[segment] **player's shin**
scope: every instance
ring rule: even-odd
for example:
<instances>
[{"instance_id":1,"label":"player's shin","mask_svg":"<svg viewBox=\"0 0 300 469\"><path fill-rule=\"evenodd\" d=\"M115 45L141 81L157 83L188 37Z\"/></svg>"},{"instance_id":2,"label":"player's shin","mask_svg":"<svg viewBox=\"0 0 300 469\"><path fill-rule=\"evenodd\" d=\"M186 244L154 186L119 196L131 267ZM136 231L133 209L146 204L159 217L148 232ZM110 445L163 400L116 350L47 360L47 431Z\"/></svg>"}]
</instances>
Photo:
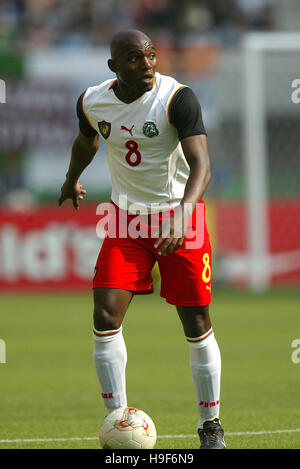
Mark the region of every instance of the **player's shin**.
<instances>
[{"instance_id":1,"label":"player's shin","mask_svg":"<svg viewBox=\"0 0 300 469\"><path fill-rule=\"evenodd\" d=\"M94 350L93 355L97 376L100 384L103 400L108 412L110 412L117 408L127 406L126 390L125 371L127 360L127 352L121 328L117 330L107 331L98 331L94 329L93 333L94 341Z\"/></svg>"},{"instance_id":2,"label":"player's shin","mask_svg":"<svg viewBox=\"0 0 300 469\"><path fill-rule=\"evenodd\" d=\"M197 398L197 406L199 415L198 428L202 428L205 421L219 418L220 396L221 361L220 351L211 328L207 333L200 337L196 338L187 338L190 345L190 365Z\"/></svg>"}]
</instances>

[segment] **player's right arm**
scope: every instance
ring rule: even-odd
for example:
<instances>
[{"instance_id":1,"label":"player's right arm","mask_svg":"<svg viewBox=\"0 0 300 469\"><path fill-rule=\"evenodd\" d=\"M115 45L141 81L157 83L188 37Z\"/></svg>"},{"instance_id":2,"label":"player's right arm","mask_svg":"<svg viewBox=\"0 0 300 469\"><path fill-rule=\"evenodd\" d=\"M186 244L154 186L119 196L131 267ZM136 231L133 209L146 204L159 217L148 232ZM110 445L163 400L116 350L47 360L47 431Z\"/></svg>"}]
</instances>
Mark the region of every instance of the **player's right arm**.
<instances>
[{"instance_id":1,"label":"player's right arm","mask_svg":"<svg viewBox=\"0 0 300 469\"><path fill-rule=\"evenodd\" d=\"M91 162L99 147L99 135L97 135L90 137L85 136L80 130L79 133L73 144L70 162L68 171L66 175L66 179L61 189L61 195L58 201L59 207L67 199L71 199L76 210L79 208L79 201L83 199L83 196L86 192L79 182L79 178L84 170Z\"/></svg>"},{"instance_id":2,"label":"player's right arm","mask_svg":"<svg viewBox=\"0 0 300 469\"><path fill-rule=\"evenodd\" d=\"M71 199L76 210L79 208L79 201L83 199L83 196L86 192L79 182L79 178L86 167L90 164L99 148L99 135L91 125L84 111L83 100L85 93L82 93L77 102L76 111L79 122L79 133L74 142L72 148L71 158L68 171L66 175L66 180L61 189L61 195L58 201L59 207L67 199Z\"/></svg>"}]
</instances>

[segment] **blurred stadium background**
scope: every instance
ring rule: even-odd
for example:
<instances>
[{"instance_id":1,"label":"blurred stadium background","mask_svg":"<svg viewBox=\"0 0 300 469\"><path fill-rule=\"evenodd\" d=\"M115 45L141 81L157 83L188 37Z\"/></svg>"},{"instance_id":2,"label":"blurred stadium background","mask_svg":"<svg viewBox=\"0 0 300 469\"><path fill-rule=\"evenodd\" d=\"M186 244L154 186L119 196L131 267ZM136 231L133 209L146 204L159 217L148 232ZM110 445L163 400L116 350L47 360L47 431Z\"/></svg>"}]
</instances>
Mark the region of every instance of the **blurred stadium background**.
<instances>
[{"instance_id":1,"label":"blurred stadium background","mask_svg":"<svg viewBox=\"0 0 300 469\"><path fill-rule=\"evenodd\" d=\"M99 246L95 231L95 204L110 197L110 182L103 143L95 160L81 179L88 191L88 196L76 217L69 205L59 210L56 201L68 166L71 144L77 132L75 106L77 98L86 87L98 83L112 76L106 64L109 54L108 45L113 34L120 29L132 27L144 30L154 39L159 51L159 72L174 76L194 89L200 100L208 133L212 161L213 179L206 196L208 221L214 250L215 284L240 285L262 290L271 285L300 284L300 211L299 106L291 101L292 83L299 73L299 51L275 51L263 54L262 85L265 89L263 131L259 136L264 139L265 160L256 170L265 177L265 211L256 225L265 224L264 235L257 226L256 237L265 236L264 252L251 252L254 212L250 218L248 181L247 118L255 122L257 115L245 115L245 35L255 32L293 31L298 29L300 9L298 0L197 0L132 0L76 0L23 0L9 1L1 0L0 5L0 77L6 85L6 102L0 104L0 186L2 195L0 205L0 290L87 288ZM251 271L251 262L256 263L257 268Z\"/></svg>"},{"instance_id":2,"label":"blurred stadium background","mask_svg":"<svg viewBox=\"0 0 300 469\"><path fill-rule=\"evenodd\" d=\"M57 201L68 165L72 141L77 134L76 100L85 88L111 77L107 64L110 38L118 30L132 27L143 30L153 38L159 51L159 71L191 86L199 97L208 134L213 176L206 197L206 211L214 255L213 324L223 356L222 395L222 417L229 448L299 448L299 348L300 222L300 170L299 93L293 85L299 86L299 37L300 5L298 0L0 0L0 365L1 399L0 444L9 447L98 447L97 428L105 414L93 366L91 332L92 314L91 278L101 242L96 235L96 205L110 196L110 182L103 141L98 154L80 180L89 192L78 213L74 212L70 202L58 209ZM174 320L174 309L159 299L159 273L154 270L158 293L147 298L137 297L130 308L124 328L128 350L128 402L145 410L154 418L159 435L158 448L198 448L198 438L189 436L195 429L194 394L187 362L187 350L179 321ZM175 433L187 435L185 439L167 439Z\"/></svg>"}]
</instances>

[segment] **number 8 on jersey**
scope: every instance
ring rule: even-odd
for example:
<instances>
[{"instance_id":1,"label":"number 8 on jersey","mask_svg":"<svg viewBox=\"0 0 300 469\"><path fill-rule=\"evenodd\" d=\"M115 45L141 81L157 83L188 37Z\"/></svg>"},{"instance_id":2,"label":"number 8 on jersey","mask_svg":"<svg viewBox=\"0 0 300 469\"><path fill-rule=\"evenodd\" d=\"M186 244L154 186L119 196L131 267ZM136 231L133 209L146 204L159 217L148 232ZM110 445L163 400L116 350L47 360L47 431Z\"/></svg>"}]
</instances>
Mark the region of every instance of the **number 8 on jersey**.
<instances>
[{"instance_id":1,"label":"number 8 on jersey","mask_svg":"<svg viewBox=\"0 0 300 469\"><path fill-rule=\"evenodd\" d=\"M134 140L130 140L125 143L126 148L129 150L126 155L125 158L128 164L133 167L139 165L141 161L141 154L138 150L138 144Z\"/></svg>"}]
</instances>

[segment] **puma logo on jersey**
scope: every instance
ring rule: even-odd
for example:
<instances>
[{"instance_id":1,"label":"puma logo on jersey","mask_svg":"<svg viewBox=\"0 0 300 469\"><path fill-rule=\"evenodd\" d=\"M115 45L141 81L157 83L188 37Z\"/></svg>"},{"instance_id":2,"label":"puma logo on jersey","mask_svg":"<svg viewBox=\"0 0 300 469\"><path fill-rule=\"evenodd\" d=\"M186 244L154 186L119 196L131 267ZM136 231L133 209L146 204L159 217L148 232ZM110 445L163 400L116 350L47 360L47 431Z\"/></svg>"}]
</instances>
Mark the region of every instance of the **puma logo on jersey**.
<instances>
[{"instance_id":1,"label":"puma logo on jersey","mask_svg":"<svg viewBox=\"0 0 300 469\"><path fill-rule=\"evenodd\" d=\"M134 125L132 125L131 129L129 129L126 127L122 125L121 128L121 130L124 130L130 133L131 136L133 136L132 129L133 131Z\"/></svg>"}]
</instances>

